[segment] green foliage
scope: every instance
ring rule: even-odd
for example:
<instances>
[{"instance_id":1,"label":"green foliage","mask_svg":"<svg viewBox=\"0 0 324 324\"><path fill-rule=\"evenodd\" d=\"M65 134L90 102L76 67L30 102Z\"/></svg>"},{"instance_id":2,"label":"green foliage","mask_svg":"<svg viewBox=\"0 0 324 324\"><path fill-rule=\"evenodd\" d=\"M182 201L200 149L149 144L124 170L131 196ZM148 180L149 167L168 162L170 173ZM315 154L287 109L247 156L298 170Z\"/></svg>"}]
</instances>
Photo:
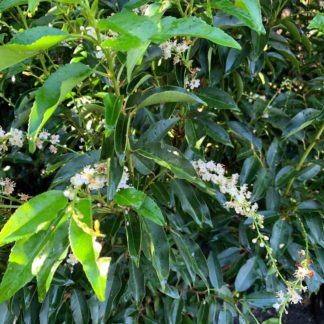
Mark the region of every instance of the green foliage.
<instances>
[{"instance_id":1,"label":"green foliage","mask_svg":"<svg viewBox=\"0 0 324 324\"><path fill-rule=\"evenodd\" d=\"M323 181L324 88L323 83L323 17L316 2L275 1L255 0L181 1L12 1L5 0L0 2L0 107L0 322L85 323L260 323L259 313L274 307L271 317L262 323L282 323L287 304L298 302L307 286L309 293L317 293L324 281L324 239L323 198L320 191Z\"/></svg>"}]
</instances>

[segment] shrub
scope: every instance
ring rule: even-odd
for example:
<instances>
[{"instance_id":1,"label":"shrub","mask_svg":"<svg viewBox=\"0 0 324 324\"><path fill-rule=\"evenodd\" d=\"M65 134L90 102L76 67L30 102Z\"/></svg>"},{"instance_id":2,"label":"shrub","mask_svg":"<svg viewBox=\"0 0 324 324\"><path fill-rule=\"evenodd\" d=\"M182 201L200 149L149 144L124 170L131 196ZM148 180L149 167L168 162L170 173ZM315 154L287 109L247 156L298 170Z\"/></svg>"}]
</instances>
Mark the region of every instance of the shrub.
<instances>
[{"instance_id":1,"label":"shrub","mask_svg":"<svg viewBox=\"0 0 324 324\"><path fill-rule=\"evenodd\" d=\"M24 322L127 323L233 323L235 319L242 323L258 323L255 310L275 307L279 324L290 303L301 303L304 293L316 293L324 279L324 256L323 197L319 192L323 177L321 161L323 124L323 18L315 1L307 5L293 1L215 1L49 1L3 1L0 5L2 31L0 35L1 105L0 121L1 193L0 271L2 278L0 289L1 315L4 322Z\"/></svg>"}]
</instances>

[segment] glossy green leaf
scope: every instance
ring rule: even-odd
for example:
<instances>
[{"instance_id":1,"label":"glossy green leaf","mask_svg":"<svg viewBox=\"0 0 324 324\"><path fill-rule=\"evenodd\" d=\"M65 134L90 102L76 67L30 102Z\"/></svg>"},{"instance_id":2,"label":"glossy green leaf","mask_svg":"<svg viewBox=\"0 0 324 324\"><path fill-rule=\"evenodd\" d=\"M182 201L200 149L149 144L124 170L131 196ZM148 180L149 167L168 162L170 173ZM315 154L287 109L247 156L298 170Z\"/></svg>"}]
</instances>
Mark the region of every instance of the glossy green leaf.
<instances>
[{"instance_id":1,"label":"glossy green leaf","mask_svg":"<svg viewBox=\"0 0 324 324\"><path fill-rule=\"evenodd\" d=\"M235 111L239 111L239 109L237 105L231 96L226 92L220 89L211 87L205 87L198 91L197 95L210 107L213 108L222 109L226 109Z\"/></svg>"},{"instance_id":2,"label":"glossy green leaf","mask_svg":"<svg viewBox=\"0 0 324 324\"><path fill-rule=\"evenodd\" d=\"M129 286L128 288L132 294L133 298L134 298L137 305L139 305L142 301L145 295L144 276L140 268L137 268L133 262L129 262Z\"/></svg>"},{"instance_id":3,"label":"glossy green leaf","mask_svg":"<svg viewBox=\"0 0 324 324\"><path fill-rule=\"evenodd\" d=\"M127 214L129 215L125 215L126 227L127 242L128 250L130 257L136 265L138 267L139 265L141 248L142 234L141 223L138 218L137 219L136 215L131 214Z\"/></svg>"},{"instance_id":4,"label":"glossy green leaf","mask_svg":"<svg viewBox=\"0 0 324 324\"><path fill-rule=\"evenodd\" d=\"M236 277L235 282L235 289L240 292L245 291L251 287L257 278L256 266L257 264L258 257L254 257L250 258L240 269Z\"/></svg>"},{"instance_id":5,"label":"glossy green leaf","mask_svg":"<svg viewBox=\"0 0 324 324\"><path fill-rule=\"evenodd\" d=\"M209 278L213 288L218 289L222 287L224 283L221 269L217 255L215 251L211 251L209 254L207 261L208 262Z\"/></svg>"},{"instance_id":6,"label":"glossy green leaf","mask_svg":"<svg viewBox=\"0 0 324 324\"><path fill-rule=\"evenodd\" d=\"M4 45L0 46L0 55L1 59L0 64L0 71L33 56L37 54L41 51L49 48L58 43L62 41L68 37L67 33L55 28L43 26L38 26L40 27L35 27L22 32L18 33L12 38L10 42Z\"/></svg>"},{"instance_id":7,"label":"glossy green leaf","mask_svg":"<svg viewBox=\"0 0 324 324\"><path fill-rule=\"evenodd\" d=\"M32 12L36 11L35 10L38 6L40 2L40 0L28 0L28 10Z\"/></svg>"},{"instance_id":8,"label":"glossy green leaf","mask_svg":"<svg viewBox=\"0 0 324 324\"><path fill-rule=\"evenodd\" d=\"M188 36L207 39L214 43L224 46L231 47L239 49L241 48L238 42L237 42L230 36L220 29L207 24L206 22L201 19L197 17L186 17L178 19L173 17L164 17L161 22L161 32L151 37L152 40L158 42L162 42L172 37L181 36Z\"/></svg>"},{"instance_id":9,"label":"glossy green leaf","mask_svg":"<svg viewBox=\"0 0 324 324\"><path fill-rule=\"evenodd\" d=\"M230 138L228 134L223 127L222 127L214 122L213 122L209 120L205 120L204 125L208 136L209 136L215 141L223 144L227 146L233 147Z\"/></svg>"},{"instance_id":10,"label":"glossy green leaf","mask_svg":"<svg viewBox=\"0 0 324 324\"><path fill-rule=\"evenodd\" d=\"M32 108L29 121L28 130L28 134L31 138L30 145L30 151L34 152L36 138L38 134L55 111L58 105L64 100L66 95L78 84L84 79L90 75L91 69L87 66L81 63L73 63L62 66L48 78L42 87L36 92L36 99Z\"/></svg>"},{"instance_id":11,"label":"glossy green leaf","mask_svg":"<svg viewBox=\"0 0 324 324\"><path fill-rule=\"evenodd\" d=\"M290 180L295 174L295 168L291 166L286 166L279 170L275 178L275 184L277 187L281 187L287 184Z\"/></svg>"},{"instance_id":12,"label":"glossy green leaf","mask_svg":"<svg viewBox=\"0 0 324 324\"><path fill-rule=\"evenodd\" d=\"M116 127L114 134L114 147L120 162L123 161L125 154L126 139L127 127L128 118L124 114L120 114L117 122Z\"/></svg>"},{"instance_id":13,"label":"glossy green leaf","mask_svg":"<svg viewBox=\"0 0 324 324\"><path fill-rule=\"evenodd\" d=\"M112 133L115 128L117 121L122 109L123 101L123 97L118 97L111 93L109 93L105 96L104 100L105 112L105 120L106 124L107 136L108 136Z\"/></svg>"},{"instance_id":14,"label":"glossy green leaf","mask_svg":"<svg viewBox=\"0 0 324 324\"><path fill-rule=\"evenodd\" d=\"M83 231L75 220L71 217L69 233L69 238L72 250L75 256L82 265L85 273L95 293L100 301L104 301L108 270L109 268L111 258L107 257L99 257L100 250L99 249L98 243L95 243L93 237L89 234ZM92 222L91 203L90 199L81 199L74 207L83 215L82 222L92 229Z\"/></svg>"},{"instance_id":15,"label":"glossy green leaf","mask_svg":"<svg viewBox=\"0 0 324 324\"><path fill-rule=\"evenodd\" d=\"M265 30L262 23L261 9L260 5L259 0L235 0L235 5L240 8L250 16L250 20L253 21L254 26L256 27L256 31L260 33L265 33Z\"/></svg>"},{"instance_id":16,"label":"glossy green leaf","mask_svg":"<svg viewBox=\"0 0 324 324\"><path fill-rule=\"evenodd\" d=\"M143 227L143 229L146 233L150 240L150 255L151 253L153 267L155 268L156 272L161 284L162 288L166 285L166 279L168 278L170 269L170 249L167 237L162 227L149 220L144 218Z\"/></svg>"},{"instance_id":17,"label":"glossy green leaf","mask_svg":"<svg viewBox=\"0 0 324 324\"><path fill-rule=\"evenodd\" d=\"M213 6L222 11L239 19L247 26L259 33L266 33L262 22L261 12L258 0L250 1L240 1L235 4L229 0L218 0L213 2ZM245 4L251 3L251 4L255 3L254 7L250 6L248 7L240 5L240 2L247 3Z\"/></svg>"},{"instance_id":18,"label":"glossy green leaf","mask_svg":"<svg viewBox=\"0 0 324 324\"><path fill-rule=\"evenodd\" d=\"M270 307L278 301L278 299L275 294L276 293L271 292L261 291L259 292L254 292L247 295L246 299L249 304L255 307L259 307L261 308L266 307Z\"/></svg>"},{"instance_id":19,"label":"glossy green leaf","mask_svg":"<svg viewBox=\"0 0 324 324\"><path fill-rule=\"evenodd\" d=\"M138 145L141 145L152 142L159 141L167 134L169 130L173 128L179 120L179 118L172 118L168 119L162 119L152 124L141 136L138 142Z\"/></svg>"},{"instance_id":20,"label":"glossy green leaf","mask_svg":"<svg viewBox=\"0 0 324 324\"><path fill-rule=\"evenodd\" d=\"M261 166L260 160L253 156L251 156L246 159L245 160L243 164L242 169L240 173L240 185L247 184L251 183L255 177L257 173Z\"/></svg>"},{"instance_id":21,"label":"glossy green leaf","mask_svg":"<svg viewBox=\"0 0 324 324\"><path fill-rule=\"evenodd\" d=\"M65 221L55 228L55 232L45 244L39 253L35 258L32 265L32 272L36 277L37 281L38 297L39 301L43 301L47 292L49 289L55 272L58 267L67 255L69 245L68 236L68 223L65 218L64 220Z\"/></svg>"},{"instance_id":22,"label":"glossy green leaf","mask_svg":"<svg viewBox=\"0 0 324 324\"><path fill-rule=\"evenodd\" d=\"M70 302L70 306L72 313L74 322L77 323L88 323L89 321L89 313L85 297L83 293L79 290L75 289L73 289L71 295Z\"/></svg>"},{"instance_id":23,"label":"glossy green leaf","mask_svg":"<svg viewBox=\"0 0 324 324\"><path fill-rule=\"evenodd\" d=\"M286 248L291 239L291 226L285 220L281 219L278 219L280 220L276 221L273 227L270 242L274 257L276 257L280 255Z\"/></svg>"},{"instance_id":24,"label":"glossy green leaf","mask_svg":"<svg viewBox=\"0 0 324 324\"><path fill-rule=\"evenodd\" d=\"M140 46L136 48L130 49L127 53L126 68L127 66L127 80L129 84L131 81L132 73L136 65L140 63L149 45L149 42L145 42Z\"/></svg>"},{"instance_id":25,"label":"glossy green leaf","mask_svg":"<svg viewBox=\"0 0 324 324\"><path fill-rule=\"evenodd\" d=\"M116 39L122 39L122 43L120 40L117 43L110 39L104 41L102 44L105 47L114 47L116 48L115 44L119 44L118 45L117 49L122 50L128 50L132 48L137 47L143 46L143 42L145 42L149 40L151 36L152 36L158 32L157 22L152 17L137 15L131 12L124 12L118 13L104 20L101 20L97 25L100 29L105 30L111 30L122 34Z\"/></svg>"},{"instance_id":26,"label":"glossy green leaf","mask_svg":"<svg viewBox=\"0 0 324 324\"><path fill-rule=\"evenodd\" d=\"M125 188L127 189L122 189L116 193L114 197L114 201L119 205L121 206L132 207L136 209L141 208L139 207L143 204L145 197L146 199L146 195L145 193L134 188Z\"/></svg>"},{"instance_id":27,"label":"glossy green leaf","mask_svg":"<svg viewBox=\"0 0 324 324\"><path fill-rule=\"evenodd\" d=\"M282 134L283 137L287 138L295 134L299 131L312 124L313 120L319 115L319 111L311 108L307 108L298 113L297 115L293 117L286 127Z\"/></svg>"},{"instance_id":28,"label":"glossy green leaf","mask_svg":"<svg viewBox=\"0 0 324 324\"><path fill-rule=\"evenodd\" d=\"M324 33L324 14L322 13L318 13L312 20L308 26L307 25L307 29L317 29L323 33Z\"/></svg>"},{"instance_id":29,"label":"glossy green leaf","mask_svg":"<svg viewBox=\"0 0 324 324\"><path fill-rule=\"evenodd\" d=\"M253 185L253 189L251 201L256 201L264 197L266 191L271 183L273 179L272 175L270 171L262 168L263 169L260 169L256 176L256 180Z\"/></svg>"},{"instance_id":30,"label":"glossy green leaf","mask_svg":"<svg viewBox=\"0 0 324 324\"><path fill-rule=\"evenodd\" d=\"M129 106L133 105L137 105L138 109L148 106L152 105L156 105L169 102L182 103L200 104L205 105L206 103L194 94L189 92L182 88L173 86L165 86L163 87L156 88L145 91L142 95L135 95L131 97L128 103Z\"/></svg>"},{"instance_id":31,"label":"glossy green leaf","mask_svg":"<svg viewBox=\"0 0 324 324\"><path fill-rule=\"evenodd\" d=\"M53 190L41 194L33 198L19 207L16 211L10 218L0 232L0 247L11 242L24 238L29 237L38 232L47 228L54 218L56 218L60 210L64 209L67 204L67 198L63 196L63 192L59 191Z\"/></svg>"},{"instance_id":32,"label":"glossy green leaf","mask_svg":"<svg viewBox=\"0 0 324 324\"><path fill-rule=\"evenodd\" d=\"M162 213L160 209L153 199L149 197L144 193L134 188L125 188L127 189L122 189L114 196L114 201L121 206L131 207L141 216L145 218L149 219L159 225L164 225L165 221Z\"/></svg>"},{"instance_id":33,"label":"glossy green leaf","mask_svg":"<svg viewBox=\"0 0 324 324\"><path fill-rule=\"evenodd\" d=\"M30 281L41 269L40 263L45 261L41 259L39 254L55 234L55 228L62 218L58 217L54 220L52 220L51 225L46 231L41 231L31 237L23 238L16 242L10 254L7 268L0 285L0 303L12 297L16 292Z\"/></svg>"}]
</instances>

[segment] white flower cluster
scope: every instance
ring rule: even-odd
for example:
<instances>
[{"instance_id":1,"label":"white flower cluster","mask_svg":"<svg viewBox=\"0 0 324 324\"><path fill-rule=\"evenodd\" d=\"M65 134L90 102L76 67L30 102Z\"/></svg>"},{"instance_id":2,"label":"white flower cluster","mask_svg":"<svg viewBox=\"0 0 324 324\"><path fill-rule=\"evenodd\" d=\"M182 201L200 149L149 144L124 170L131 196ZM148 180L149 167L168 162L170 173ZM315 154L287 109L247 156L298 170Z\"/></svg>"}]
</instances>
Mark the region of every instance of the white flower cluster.
<instances>
[{"instance_id":1,"label":"white flower cluster","mask_svg":"<svg viewBox=\"0 0 324 324\"><path fill-rule=\"evenodd\" d=\"M52 135L45 130L42 130L36 140L36 145L38 149L43 149L44 142L49 142L51 145L49 147L50 152L54 154L58 153L57 152L57 148L55 145L60 143L60 140L59 135L55 135L55 134Z\"/></svg>"},{"instance_id":2,"label":"white flower cluster","mask_svg":"<svg viewBox=\"0 0 324 324\"><path fill-rule=\"evenodd\" d=\"M107 167L106 163L97 163L92 167L88 165L81 172L74 175L70 180L74 190L68 189L64 191L64 195L71 200L73 200L75 196L75 189L82 187L84 185L90 190L99 190L107 185ZM124 166L123 174L118 186L117 190L124 188L128 188L129 186L127 183L129 179L129 175L128 168Z\"/></svg>"},{"instance_id":3,"label":"white flower cluster","mask_svg":"<svg viewBox=\"0 0 324 324\"><path fill-rule=\"evenodd\" d=\"M0 191L2 194L7 195L11 195L13 193L16 186L16 183L12 180L9 178L1 178L0 181L0 186L2 187Z\"/></svg>"},{"instance_id":4,"label":"white flower cluster","mask_svg":"<svg viewBox=\"0 0 324 324\"><path fill-rule=\"evenodd\" d=\"M172 52L174 55L174 62L173 60L174 65L180 62L181 61L181 57L185 51L189 48L189 46L188 42L184 39L180 44L177 40L172 41L168 41L161 44L160 47L162 51L163 58L166 60L172 57Z\"/></svg>"},{"instance_id":5,"label":"white flower cluster","mask_svg":"<svg viewBox=\"0 0 324 324\"><path fill-rule=\"evenodd\" d=\"M20 130L15 128L11 128L11 130L7 133L3 130L1 126L0 127L0 154L5 152L9 150L9 146L15 146L20 148L23 146L25 137L23 133L24 132Z\"/></svg>"},{"instance_id":6,"label":"white flower cluster","mask_svg":"<svg viewBox=\"0 0 324 324\"><path fill-rule=\"evenodd\" d=\"M288 286L287 289L286 293L281 290L279 292L278 291L276 295L278 298L278 302L272 305L278 311L284 304L285 306L287 302L290 303L297 304L301 302L302 301L302 297L300 294L301 292L305 292L307 291L307 287L303 285L301 289L296 289L292 287Z\"/></svg>"},{"instance_id":7,"label":"white flower cluster","mask_svg":"<svg viewBox=\"0 0 324 324\"><path fill-rule=\"evenodd\" d=\"M185 80L185 86L186 88L190 88L192 90L199 87L200 85L200 80L195 78L192 78L189 82L189 80L187 77Z\"/></svg>"},{"instance_id":8,"label":"white flower cluster","mask_svg":"<svg viewBox=\"0 0 324 324\"><path fill-rule=\"evenodd\" d=\"M197 161L193 161L192 164L195 169L197 173L204 181L211 182L217 185L223 194L227 194L231 197L230 201L226 202L226 207L233 208L237 214L257 220L261 228L263 228L263 216L257 213L258 207L257 203L252 204L250 200L252 192L248 191L248 187L245 183L243 186L238 186L239 174L234 174L229 178L225 176L225 171L224 166L220 164L215 164L212 160L206 163L201 160Z\"/></svg>"}]
</instances>

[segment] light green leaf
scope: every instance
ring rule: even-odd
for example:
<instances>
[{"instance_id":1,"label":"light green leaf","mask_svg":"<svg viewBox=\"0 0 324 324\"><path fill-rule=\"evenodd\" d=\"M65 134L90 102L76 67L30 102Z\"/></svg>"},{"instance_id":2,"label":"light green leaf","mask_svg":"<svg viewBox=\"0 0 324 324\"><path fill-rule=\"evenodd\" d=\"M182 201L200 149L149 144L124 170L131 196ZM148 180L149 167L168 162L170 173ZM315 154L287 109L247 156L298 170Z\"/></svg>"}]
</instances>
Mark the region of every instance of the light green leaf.
<instances>
[{"instance_id":1,"label":"light green leaf","mask_svg":"<svg viewBox=\"0 0 324 324\"><path fill-rule=\"evenodd\" d=\"M127 80L129 84L131 81L132 73L137 63L138 64L139 64L143 57L150 43L148 42L143 43L143 44L136 48L130 49L127 53L126 65L127 69Z\"/></svg>"},{"instance_id":2,"label":"light green leaf","mask_svg":"<svg viewBox=\"0 0 324 324\"><path fill-rule=\"evenodd\" d=\"M105 118L107 133L107 137L112 133L116 126L117 121L123 106L123 97L118 97L111 93L109 93L105 96L104 100L105 112Z\"/></svg>"},{"instance_id":3,"label":"light green leaf","mask_svg":"<svg viewBox=\"0 0 324 324\"><path fill-rule=\"evenodd\" d=\"M55 229L54 235L51 235L48 241L44 245L41 250L38 254L33 261L32 267L32 271L33 275L36 275L37 280L38 298L40 302L44 299L46 294L50 287L54 274L56 270L60 264L65 258L68 251L69 244L68 237L68 223L65 218L63 222Z\"/></svg>"},{"instance_id":4,"label":"light green leaf","mask_svg":"<svg viewBox=\"0 0 324 324\"><path fill-rule=\"evenodd\" d=\"M161 20L161 32L151 37L152 40L158 42L163 42L170 38L178 36L188 36L207 39L214 43L224 46L236 48L241 50L241 46L230 36L220 29L207 24L206 22L199 18L195 17L186 17L178 19L173 17L166 17Z\"/></svg>"},{"instance_id":5,"label":"light green leaf","mask_svg":"<svg viewBox=\"0 0 324 324\"><path fill-rule=\"evenodd\" d=\"M41 51L49 48L58 43L62 41L68 37L67 33L55 28L44 26L38 26L16 34L9 43L4 45L0 46L0 55L1 59L0 64L0 71L4 69L20 62L39 53Z\"/></svg>"},{"instance_id":6,"label":"light green leaf","mask_svg":"<svg viewBox=\"0 0 324 324\"><path fill-rule=\"evenodd\" d=\"M253 25L255 30L260 33L265 33L265 30L262 23L261 7L260 6L259 0L235 0L235 5L239 8L240 8L250 16L250 21L253 21Z\"/></svg>"},{"instance_id":7,"label":"light green leaf","mask_svg":"<svg viewBox=\"0 0 324 324\"><path fill-rule=\"evenodd\" d=\"M206 105L206 103L198 97L182 88L173 86L164 86L162 87L156 88L145 91L142 95L135 95L131 97L128 103L128 106L137 105L138 109L148 106L153 105L170 102L199 104Z\"/></svg>"},{"instance_id":8,"label":"light green leaf","mask_svg":"<svg viewBox=\"0 0 324 324\"><path fill-rule=\"evenodd\" d=\"M257 256L250 258L240 269L236 277L235 282L235 289L240 292L242 291L246 291L247 289L251 287L257 278L257 273L256 266L258 258Z\"/></svg>"},{"instance_id":9,"label":"light green leaf","mask_svg":"<svg viewBox=\"0 0 324 324\"><path fill-rule=\"evenodd\" d=\"M324 33L324 14L322 13L318 13L312 20L308 26L307 25L307 29L317 29L323 33Z\"/></svg>"},{"instance_id":10,"label":"light green leaf","mask_svg":"<svg viewBox=\"0 0 324 324\"><path fill-rule=\"evenodd\" d=\"M239 19L247 26L259 33L265 33L265 30L262 21L260 6L258 0L248 1L244 1L237 2L237 6L229 0L217 0L213 2L213 7L222 10L222 11ZM245 4L251 3L249 7L244 6L244 2ZM243 6L239 3L243 2ZM253 5L254 2L254 7Z\"/></svg>"},{"instance_id":11,"label":"light green leaf","mask_svg":"<svg viewBox=\"0 0 324 324\"><path fill-rule=\"evenodd\" d=\"M114 195L114 200L118 205L123 206L131 207L141 216L149 219L159 225L164 225L164 218L162 213L160 209L156 203L149 197L143 192L135 189L136 188L125 188L127 189L122 189Z\"/></svg>"},{"instance_id":12,"label":"light green leaf","mask_svg":"<svg viewBox=\"0 0 324 324\"><path fill-rule=\"evenodd\" d=\"M33 12L38 6L40 2L40 0L28 0L28 11Z\"/></svg>"},{"instance_id":13,"label":"light green leaf","mask_svg":"<svg viewBox=\"0 0 324 324\"><path fill-rule=\"evenodd\" d=\"M16 211L10 218L0 232L0 246L2 246L9 243L32 235L47 228L53 219L58 215L59 211L65 208L67 204L67 198L63 196L63 192L59 191L53 190L41 194L33 198L19 207Z\"/></svg>"},{"instance_id":14,"label":"light green leaf","mask_svg":"<svg viewBox=\"0 0 324 324\"><path fill-rule=\"evenodd\" d=\"M155 223L161 226L165 224L164 216L163 215L161 211L161 210L153 199L147 196L146 196L141 206L137 209L136 210L139 215L145 218L150 220Z\"/></svg>"},{"instance_id":15,"label":"light green leaf","mask_svg":"<svg viewBox=\"0 0 324 324\"><path fill-rule=\"evenodd\" d=\"M85 273L95 293L100 301L104 301L108 270L109 268L111 258L107 257L99 258L100 251L99 249L98 243L94 242L93 236L85 232L80 228L75 220L71 217L69 232L69 238L72 250L75 256L82 265ZM92 229L91 199L81 199L74 207L83 215L82 222Z\"/></svg>"},{"instance_id":16,"label":"light green leaf","mask_svg":"<svg viewBox=\"0 0 324 324\"><path fill-rule=\"evenodd\" d=\"M62 218L59 217L52 221L51 226L46 231L42 231L30 237L21 239L16 243L11 251L9 258L9 263L0 285L0 303L12 297L15 293L32 279L34 275L32 270L36 268L40 271L40 267L36 266L34 262L39 264L40 258L36 258L48 242L55 234L55 228L60 222Z\"/></svg>"},{"instance_id":17,"label":"light green leaf","mask_svg":"<svg viewBox=\"0 0 324 324\"><path fill-rule=\"evenodd\" d=\"M114 201L119 205L121 206L132 207L136 209L141 208L139 207L143 204L145 197L146 199L146 195L145 193L134 188L125 188L127 189L122 189L116 193L114 197Z\"/></svg>"},{"instance_id":18,"label":"light green leaf","mask_svg":"<svg viewBox=\"0 0 324 324\"><path fill-rule=\"evenodd\" d=\"M55 111L57 107L65 98L65 97L72 89L74 87L88 76L89 76L92 70L87 66L81 63L71 63L73 64L68 64L61 67L49 77L41 88L37 92L35 101L30 114L28 129L28 134L31 139L30 144L30 150L32 153L35 149L35 142L38 134Z\"/></svg>"}]
</instances>

